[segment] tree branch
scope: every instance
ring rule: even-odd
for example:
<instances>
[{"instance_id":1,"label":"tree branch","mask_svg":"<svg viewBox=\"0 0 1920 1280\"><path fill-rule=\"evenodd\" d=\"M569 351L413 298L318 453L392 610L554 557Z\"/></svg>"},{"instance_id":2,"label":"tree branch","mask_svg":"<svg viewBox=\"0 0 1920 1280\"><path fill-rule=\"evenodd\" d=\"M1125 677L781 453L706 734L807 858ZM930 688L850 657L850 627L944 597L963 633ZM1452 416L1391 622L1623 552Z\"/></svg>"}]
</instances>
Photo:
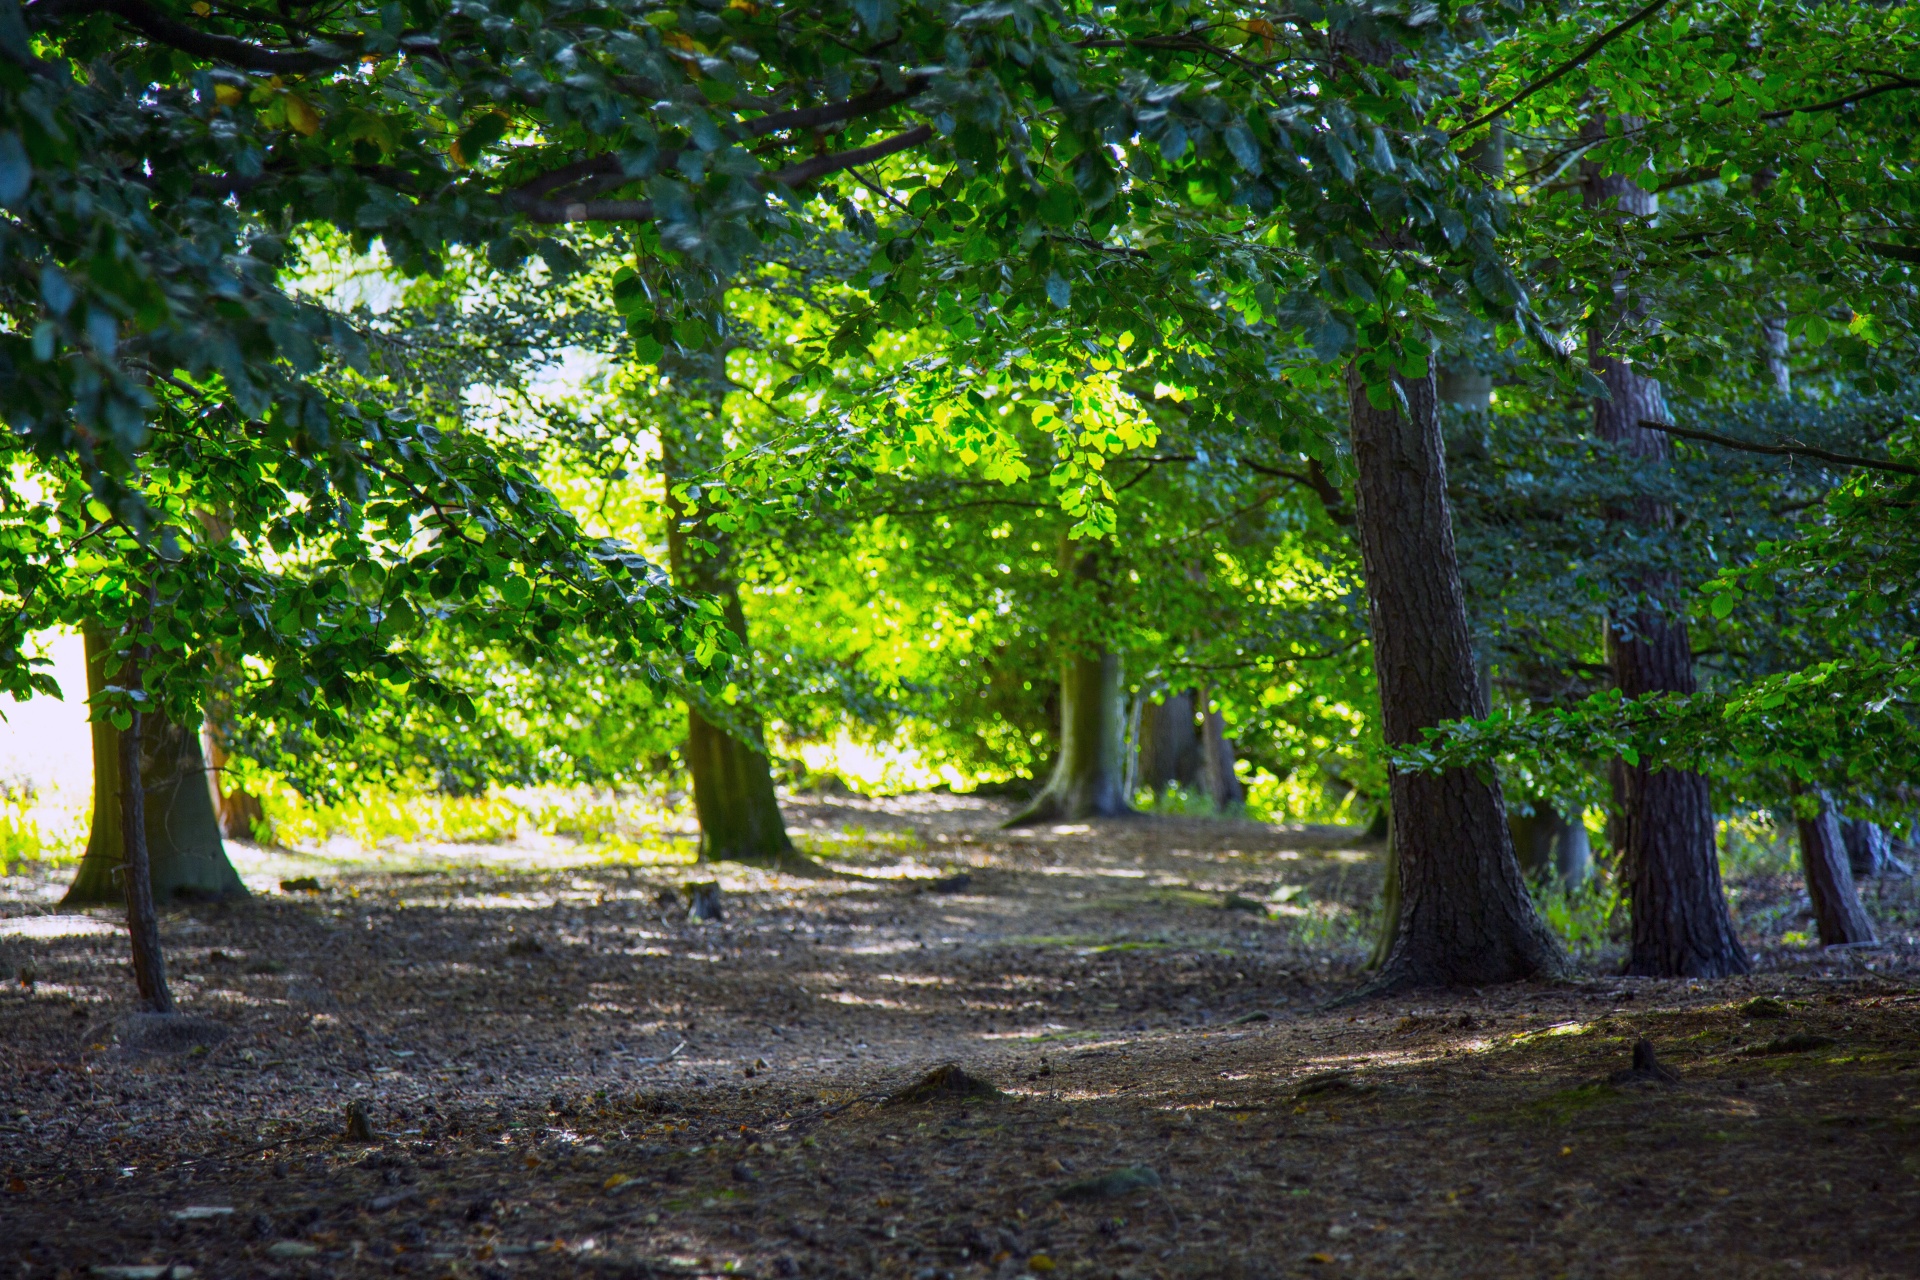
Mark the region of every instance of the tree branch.
<instances>
[{"instance_id":1,"label":"tree branch","mask_svg":"<svg viewBox=\"0 0 1920 1280\"><path fill-rule=\"evenodd\" d=\"M548 198L534 192L553 189L544 179L537 179L504 195L509 205L539 225L599 221L649 221L656 215L651 201ZM824 176L868 163L921 144L932 136L932 127L923 125L867 146L813 158L751 180L754 186L764 192L777 185L793 189ZM585 161L567 167L567 171L591 177L592 165Z\"/></svg>"},{"instance_id":2,"label":"tree branch","mask_svg":"<svg viewBox=\"0 0 1920 1280\"><path fill-rule=\"evenodd\" d=\"M26 8L30 23L40 28L65 16L109 12L155 42L199 57L237 67L274 74L300 74L343 66L358 56L353 49L337 43L315 43L301 49L275 49L230 36L198 31L142 0L38 0Z\"/></svg>"},{"instance_id":3,"label":"tree branch","mask_svg":"<svg viewBox=\"0 0 1920 1280\"><path fill-rule=\"evenodd\" d=\"M1797 443L1771 445L1745 441L1711 432L1680 427L1648 419L1641 419L1638 424L1642 428L1661 432L1682 438L1709 443L1734 450L1768 455L1803 457L1841 465L1920 477L1920 466L1886 459L1877 459L1842 453Z\"/></svg>"},{"instance_id":4,"label":"tree branch","mask_svg":"<svg viewBox=\"0 0 1920 1280\"><path fill-rule=\"evenodd\" d=\"M1571 59L1539 79L1529 84L1505 102L1449 133L1449 139L1458 138L1480 126L1498 118L1523 101L1589 61L1610 43L1644 21L1666 5L1669 0L1653 0L1649 4L1591 42Z\"/></svg>"},{"instance_id":5,"label":"tree branch","mask_svg":"<svg viewBox=\"0 0 1920 1280\"><path fill-rule=\"evenodd\" d=\"M1759 115L1760 120L1773 120L1787 118L1797 114L1807 114L1839 109L1894 90L1920 88L1920 81L1897 76L1888 82L1872 86L1860 92L1815 105L1782 109Z\"/></svg>"}]
</instances>

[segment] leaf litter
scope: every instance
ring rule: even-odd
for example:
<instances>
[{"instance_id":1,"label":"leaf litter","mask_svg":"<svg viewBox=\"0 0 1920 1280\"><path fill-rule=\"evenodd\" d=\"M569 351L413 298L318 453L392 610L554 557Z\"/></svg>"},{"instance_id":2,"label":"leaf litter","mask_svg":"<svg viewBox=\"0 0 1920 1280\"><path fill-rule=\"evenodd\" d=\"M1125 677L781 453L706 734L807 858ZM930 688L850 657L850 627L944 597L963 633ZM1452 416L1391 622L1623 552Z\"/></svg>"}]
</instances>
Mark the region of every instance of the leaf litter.
<instances>
[{"instance_id":1,"label":"leaf litter","mask_svg":"<svg viewBox=\"0 0 1920 1280\"><path fill-rule=\"evenodd\" d=\"M1905 1275L1920 1246L1920 1012L1911 935L1870 957L1770 952L1751 978L1667 983L1610 977L1325 1007L1357 981L1366 941L1223 905L1230 894L1363 914L1377 886L1377 852L1346 831L1171 819L1006 834L991 804L921 801L793 805L798 822L840 832L833 864L864 878L790 876L725 865L696 872L725 890L725 917L701 922L655 904L682 895L694 869L597 866L357 876L235 905L182 908L164 926L184 1010L225 1030L177 1052L117 1053L112 1040L128 1011L125 960L111 934L8 939L37 982L0 997L0 1257L15 1275L506 1276L1182 1277L1718 1274L1861 1277ZM0 900L7 915L35 911L43 885ZM924 875L894 875L909 840Z\"/></svg>"}]
</instances>

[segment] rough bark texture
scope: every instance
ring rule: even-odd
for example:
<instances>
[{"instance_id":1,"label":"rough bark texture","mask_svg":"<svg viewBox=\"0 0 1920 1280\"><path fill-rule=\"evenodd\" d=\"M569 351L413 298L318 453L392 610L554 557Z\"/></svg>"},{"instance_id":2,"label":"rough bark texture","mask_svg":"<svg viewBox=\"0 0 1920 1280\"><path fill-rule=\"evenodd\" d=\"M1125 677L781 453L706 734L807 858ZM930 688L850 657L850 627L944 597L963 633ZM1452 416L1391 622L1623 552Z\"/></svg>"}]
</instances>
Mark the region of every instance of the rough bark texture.
<instances>
[{"instance_id":1,"label":"rough bark texture","mask_svg":"<svg viewBox=\"0 0 1920 1280\"><path fill-rule=\"evenodd\" d=\"M1008 821L1007 826L1092 817L1120 817L1134 813L1122 785L1124 738L1121 703L1122 661L1116 653L1071 654L1062 661L1060 747L1049 782L1027 807Z\"/></svg>"},{"instance_id":2,"label":"rough bark texture","mask_svg":"<svg viewBox=\"0 0 1920 1280\"><path fill-rule=\"evenodd\" d=\"M1824 945L1867 943L1876 941L1873 925L1858 897L1837 814L1829 800L1823 794L1815 817L1798 817L1797 824L1804 876L1820 942Z\"/></svg>"},{"instance_id":3,"label":"rough bark texture","mask_svg":"<svg viewBox=\"0 0 1920 1280\"><path fill-rule=\"evenodd\" d=\"M1356 371L1349 370L1350 425L1357 472L1357 525L1363 558L1385 739L1392 747L1419 741L1423 729L1450 719L1487 714L1478 688L1445 488L1445 470L1433 377L1401 380L1411 414L1372 406ZM1401 898L1398 931L1372 988L1466 985L1515 980L1563 971L1565 957L1535 911L1515 859L1499 787L1470 770L1412 774L1395 769L1390 773L1391 819Z\"/></svg>"},{"instance_id":4,"label":"rough bark texture","mask_svg":"<svg viewBox=\"0 0 1920 1280\"><path fill-rule=\"evenodd\" d=\"M152 895L157 901L226 899L246 896L246 889L227 858L208 789L198 736L158 715L142 715L139 732L123 734L101 720L91 725L94 778L92 822L86 851L63 905L104 905L125 901L125 831L122 800L123 737L138 741L143 787L143 835L150 869ZM102 695L107 684L104 666L110 638L89 629L84 633L90 701Z\"/></svg>"},{"instance_id":5,"label":"rough bark texture","mask_svg":"<svg viewBox=\"0 0 1920 1280\"><path fill-rule=\"evenodd\" d=\"M1891 842L1884 829L1875 823L1864 819L1844 819L1840 826L1851 872L1856 881L1886 874L1894 865Z\"/></svg>"},{"instance_id":6,"label":"rough bark texture","mask_svg":"<svg viewBox=\"0 0 1920 1280\"><path fill-rule=\"evenodd\" d=\"M743 709L735 719L737 734L716 724L689 703L687 760L701 832L700 855L703 860L730 860L771 866L805 861L792 845L779 806L759 720ZM708 527L684 529L690 515L699 524L699 513L689 513L671 491L683 476L681 456L663 430L663 462L669 493L669 559L673 580L683 589L720 598L729 628L748 646L750 639L738 588L730 573L725 535ZM695 533L715 548L709 552L690 544L689 533Z\"/></svg>"},{"instance_id":7,"label":"rough bark texture","mask_svg":"<svg viewBox=\"0 0 1920 1280\"><path fill-rule=\"evenodd\" d=\"M1707 779L1697 774L1673 770L1653 771L1623 762L1614 765L1620 807L1615 854L1627 878L1632 910L1630 974L1665 977L1712 977L1747 972L1751 966L1734 930L1722 890ZM1651 570L1634 580L1607 623L1608 655L1616 686L1628 697L1696 690L1690 640L1675 608L1680 589L1670 576ZM1594 434L1630 456L1660 466L1671 456L1666 435L1637 425L1643 420L1665 421L1668 417L1659 381L1638 375L1627 361L1610 354L1615 329L1627 320L1625 280L1615 281L1616 306L1596 314L1589 328L1589 363L1610 394L1594 406ZM1624 179L1587 171L1587 204L1643 216L1653 211L1655 198ZM1672 513L1662 502L1640 497L1609 513L1619 523L1661 528L1672 523Z\"/></svg>"}]
</instances>

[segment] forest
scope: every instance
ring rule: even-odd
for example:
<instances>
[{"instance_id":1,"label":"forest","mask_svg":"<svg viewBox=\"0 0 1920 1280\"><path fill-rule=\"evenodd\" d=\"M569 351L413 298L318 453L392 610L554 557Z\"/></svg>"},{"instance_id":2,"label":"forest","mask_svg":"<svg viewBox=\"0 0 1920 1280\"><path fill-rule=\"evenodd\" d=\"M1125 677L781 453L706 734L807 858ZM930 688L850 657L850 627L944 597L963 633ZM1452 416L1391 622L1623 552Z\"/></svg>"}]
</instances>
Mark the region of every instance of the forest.
<instances>
[{"instance_id":1,"label":"forest","mask_svg":"<svg viewBox=\"0 0 1920 1280\"><path fill-rule=\"evenodd\" d=\"M1920 9L1902 0L978 0L0 0L0 686L13 710L59 699L91 735L89 802L60 833L34 783L0 777L0 1270L24 1277L993 1277L1911 1276L1920 1255Z\"/></svg>"}]
</instances>

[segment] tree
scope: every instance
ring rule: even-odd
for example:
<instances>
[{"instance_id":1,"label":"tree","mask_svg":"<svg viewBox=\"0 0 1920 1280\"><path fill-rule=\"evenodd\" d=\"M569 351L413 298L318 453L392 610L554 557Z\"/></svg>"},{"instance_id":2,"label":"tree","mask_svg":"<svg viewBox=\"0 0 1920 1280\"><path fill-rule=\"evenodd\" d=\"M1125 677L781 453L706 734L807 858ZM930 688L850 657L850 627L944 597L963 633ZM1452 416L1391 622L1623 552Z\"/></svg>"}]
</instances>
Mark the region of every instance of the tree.
<instances>
[{"instance_id":1,"label":"tree","mask_svg":"<svg viewBox=\"0 0 1920 1280\"><path fill-rule=\"evenodd\" d=\"M1806 812L1796 803L1796 819L1804 875L1819 940L1824 945L1871 943L1876 940L1872 922L1859 900L1837 813L1826 794L1816 793L1803 799L1811 802L1811 812Z\"/></svg>"},{"instance_id":2,"label":"tree","mask_svg":"<svg viewBox=\"0 0 1920 1280\"><path fill-rule=\"evenodd\" d=\"M730 860L779 866L807 861L797 854L787 833L775 792L759 714L749 706L707 706L688 700L686 760L701 831L700 852L704 860ZM704 468L688 465L688 455L697 448L697 437L682 424L670 422L661 426L662 469L667 492L669 563L679 586L720 602L726 626L745 651L752 652L738 583L732 575L730 537L710 526L695 497L691 510L685 497L687 478ZM724 722L717 723L717 711L727 713Z\"/></svg>"},{"instance_id":3,"label":"tree","mask_svg":"<svg viewBox=\"0 0 1920 1280\"><path fill-rule=\"evenodd\" d=\"M1628 972L1658 977L1715 977L1747 972L1751 966L1731 923L1720 881L1715 826L1707 778L1695 772L1647 767L1621 759L1613 764L1620 819L1615 853L1625 867L1634 923ZM1613 605L1607 623L1607 652L1616 687L1630 699L1657 693L1691 694L1696 690L1691 644L1678 612L1678 583L1655 568L1628 580L1629 597ZM1607 393L1594 406L1594 434L1627 455L1660 466L1669 459L1667 436L1642 424L1670 421L1658 381L1642 375L1611 349L1613 330L1635 322L1624 272L1598 286L1603 298L1588 327L1588 363ZM1643 219L1656 212L1655 199L1622 175L1608 175L1599 164L1588 164L1585 176L1587 206ZM1672 524L1672 509L1655 499L1641 498L1613 515L1620 522L1658 528Z\"/></svg>"},{"instance_id":4,"label":"tree","mask_svg":"<svg viewBox=\"0 0 1920 1280\"><path fill-rule=\"evenodd\" d=\"M95 905L128 900L126 845L123 759L139 759L143 847L149 898L159 901L203 901L242 897L248 892L227 858L207 782L207 769L197 735L156 712L141 714L139 728L122 730L103 717L91 722L94 777L92 820L85 854L62 904ZM105 708L109 663L126 662L124 653L115 656L110 637L91 627L84 631L90 705ZM121 739L134 738L138 745L129 753Z\"/></svg>"},{"instance_id":5,"label":"tree","mask_svg":"<svg viewBox=\"0 0 1920 1280\"><path fill-rule=\"evenodd\" d=\"M1096 606L1083 614L1093 625L1062 633L1060 644L1059 733L1054 771L1040 792L1005 824L1013 826L1056 820L1130 816L1134 812L1123 782L1126 750L1121 655L1103 646L1097 632L1102 611ZM1092 606L1100 595L1104 558L1100 546L1078 549L1062 538L1063 580L1079 599Z\"/></svg>"},{"instance_id":6,"label":"tree","mask_svg":"<svg viewBox=\"0 0 1920 1280\"><path fill-rule=\"evenodd\" d=\"M1420 742L1423 730L1487 712L1476 673L1448 511L1434 377L1400 377L1383 387L1356 368L1350 375L1358 537L1363 555L1384 735L1389 748ZM1371 985L1375 990L1499 982L1559 973L1566 962L1533 905L1517 865L1499 787L1467 768L1428 774L1396 767L1390 774L1391 834L1399 899L1397 933Z\"/></svg>"}]
</instances>

